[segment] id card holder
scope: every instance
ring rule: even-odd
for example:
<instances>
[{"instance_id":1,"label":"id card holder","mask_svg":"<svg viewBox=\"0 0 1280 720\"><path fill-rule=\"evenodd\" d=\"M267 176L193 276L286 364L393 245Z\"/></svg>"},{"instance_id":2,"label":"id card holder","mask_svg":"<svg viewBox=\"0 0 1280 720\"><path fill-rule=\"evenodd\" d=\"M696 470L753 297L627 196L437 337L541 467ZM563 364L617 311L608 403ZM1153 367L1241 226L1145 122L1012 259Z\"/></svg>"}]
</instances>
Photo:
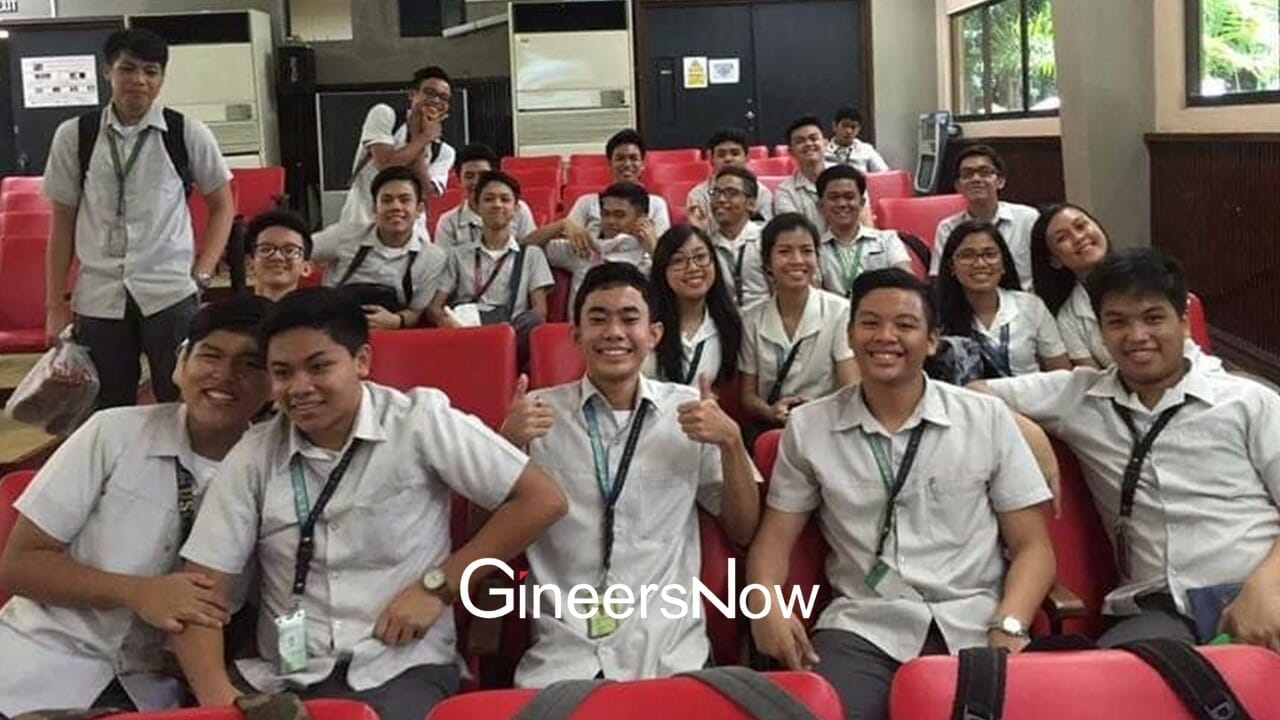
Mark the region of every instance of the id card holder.
<instances>
[{"instance_id":1,"label":"id card holder","mask_svg":"<svg viewBox=\"0 0 1280 720\"><path fill-rule=\"evenodd\" d=\"M305 670L307 666L306 622L305 611L300 607L291 613L278 616L274 619L277 632L277 652L279 659L279 674L291 674Z\"/></svg>"},{"instance_id":2,"label":"id card holder","mask_svg":"<svg viewBox=\"0 0 1280 720\"><path fill-rule=\"evenodd\" d=\"M107 257L121 258L125 257L126 253L128 236L126 227L122 216L117 216L111 223L108 229L106 245L106 253Z\"/></svg>"},{"instance_id":3,"label":"id card holder","mask_svg":"<svg viewBox=\"0 0 1280 720\"><path fill-rule=\"evenodd\" d=\"M607 613L605 609L601 593L598 593L598 601L594 607L592 613L587 620L588 639L599 640L610 636L616 632L619 626L618 620Z\"/></svg>"},{"instance_id":4,"label":"id card holder","mask_svg":"<svg viewBox=\"0 0 1280 720\"><path fill-rule=\"evenodd\" d=\"M902 599L923 600L922 596L902 578L900 574L881 559L877 559L865 579L866 586L873 592L886 599Z\"/></svg>"}]
</instances>

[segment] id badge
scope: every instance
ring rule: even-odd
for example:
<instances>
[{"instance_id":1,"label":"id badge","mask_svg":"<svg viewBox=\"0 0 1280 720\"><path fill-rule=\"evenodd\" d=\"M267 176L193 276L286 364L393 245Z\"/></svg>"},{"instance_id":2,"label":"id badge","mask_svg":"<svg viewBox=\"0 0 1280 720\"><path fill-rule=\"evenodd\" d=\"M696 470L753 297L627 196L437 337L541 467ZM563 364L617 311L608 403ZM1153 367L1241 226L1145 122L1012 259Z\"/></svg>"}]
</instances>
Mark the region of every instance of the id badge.
<instances>
[{"instance_id":1,"label":"id badge","mask_svg":"<svg viewBox=\"0 0 1280 720\"><path fill-rule=\"evenodd\" d=\"M600 599L594 607L591 615L587 620L588 639L596 640L608 637L616 632L619 626L618 620L607 613L604 608L603 599Z\"/></svg>"},{"instance_id":2,"label":"id badge","mask_svg":"<svg viewBox=\"0 0 1280 720\"><path fill-rule=\"evenodd\" d=\"M277 631L277 652L279 659L279 674L291 674L305 670L307 666L307 651L306 647L305 612L301 607L293 612L274 618Z\"/></svg>"},{"instance_id":3,"label":"id badge","mask_svg":"<svg viewBox=\"0 0 1280 720\"><path fill-rule=\"evenodd\" d=\"M127 230L122 218L116 218L111 224L108 230L106 249L107 256L112 257L121 258L126 255L127 243Z\"/></svg>"},{"instance_id":4,"label":"id badge","mask_svg":"<svg viewBox=\"0 0 1280 720\"><path fill-rule=\"evenodd\" d=\"M902 599L923 600L922 596L902 578L900 574L881 559L877 559L865 579L866 586L872 591L886 599Z\"/></svg>"}]
</instances>

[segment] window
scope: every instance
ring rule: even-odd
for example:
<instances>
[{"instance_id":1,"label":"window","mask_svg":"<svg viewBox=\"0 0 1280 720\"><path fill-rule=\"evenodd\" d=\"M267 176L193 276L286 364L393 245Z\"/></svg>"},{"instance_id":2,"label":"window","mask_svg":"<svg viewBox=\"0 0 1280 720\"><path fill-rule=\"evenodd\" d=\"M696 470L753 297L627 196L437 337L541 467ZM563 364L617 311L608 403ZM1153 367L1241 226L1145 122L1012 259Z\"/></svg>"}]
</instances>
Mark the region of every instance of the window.
<instances>
[{"instance_id":1,"label":"window","mask_svg":"<svg viewBox=\"0 0 1280 720\"><path fill-rule=\"evenodd\" d=\"M1053 24L1050 0L997 0L952 15L953 97L957 115L962 119L978 119L986 117L1023 117L1056 114L1059 106L1053 38Z\"/></svg>"},{"instance_id":2,"label":"window","mask_svg":"<svg viewBox=\"0 0 1280 720\"><path fill-rule=\"evenodd\" d=\"M465 21L465 0L399 0L400 32L401 37L440 36L445 28L460 24Z\"/></svg>"},{"instance_id":3,"label":"window","mask_svg":"<svg viewBox=\"0 0 1280 720\"><path fill-rule=\"evenodd\" d=\"M1187 99L1189 105L1199 105L1280 102L1280 0L1188 0L1186 4L1187 50Z\"/></svg>"}]
</instances>

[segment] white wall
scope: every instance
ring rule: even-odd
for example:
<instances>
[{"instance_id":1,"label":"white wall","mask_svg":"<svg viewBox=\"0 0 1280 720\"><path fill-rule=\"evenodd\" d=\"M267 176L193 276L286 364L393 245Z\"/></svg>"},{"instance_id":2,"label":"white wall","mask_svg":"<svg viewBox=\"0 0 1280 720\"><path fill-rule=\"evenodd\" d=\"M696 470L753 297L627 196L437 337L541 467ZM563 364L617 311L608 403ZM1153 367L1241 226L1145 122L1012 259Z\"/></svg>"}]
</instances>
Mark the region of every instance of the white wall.
<instances>
[{"instance_id":1,"label":"white wall","mask_svg":"<svg viewBox=\"0 0 1280 720\"><path fill-rule=\"evenodd\" d=\"M936 90L938 68L935 60L937 52L933 37L935 14L934 0L871 0L872 29L873 102L877 148L891 167L914 170L917 152L917 128L919 115L938 108Z\"/></svg>"}]
</instances>

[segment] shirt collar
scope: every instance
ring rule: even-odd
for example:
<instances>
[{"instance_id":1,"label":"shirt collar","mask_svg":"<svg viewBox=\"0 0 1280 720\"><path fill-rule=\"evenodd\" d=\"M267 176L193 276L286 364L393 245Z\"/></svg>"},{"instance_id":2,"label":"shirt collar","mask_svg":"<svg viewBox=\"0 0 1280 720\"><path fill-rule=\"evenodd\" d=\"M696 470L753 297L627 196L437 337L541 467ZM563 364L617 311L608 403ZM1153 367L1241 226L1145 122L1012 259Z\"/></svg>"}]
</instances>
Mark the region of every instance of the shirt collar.
<instances>
[{"instance_id":1,"label":"shirt collar","mask_svg":"<svg viewBox=\"0 0 1280 720\"><path fill-rule=\"evenodd\" d=\"M682 344L695 346L699 343L711 338L718 336L718 329L712 316L708 309L704 308L703 317L702 321L691 339L686 340L681 333Z\"/></svg>"},{"instance_id":2,"label":"shirt collar","mask_svg":"<svg viewBox=\"0 0 1280 720\"><path fill-rule=\"evenodd\" d=\"M1118 365L1114 365L1103 371L1086 392L1088 396L1112 400L1130 409L1149 414L1158 413L1191 397L1213 404L1216 397L1209 374L1211 370L1196 361L1195 355L1184 342L1183 357L1187 369L1182 379L1174 386L1166 391L1154 408L1148 409L1139 400L1136 394L1127 389L1121 379Z\"/></svg>"},{"instance_id":3,"label":"shirt collar","mask_svg":"<svg viewBox=\"0 0 1280 720\"><path fill-rule=\"evenodd\" d=\"M857 232L853 238L855 242L866 240L876 240L881 238L880 232L873 228L860 224ZM838 239L834 231L828 226L823 236L823 243L829 243L833 245L837 243Z\"/></svg>"},{"instance_id":4,"label":"shirt collar","mask_svg":"<svg viewBox=\"0 0 1280 720\"><path fill-rule=\"evenodd\" d=\"M157 410L153 421L149 422L143 440L144 454L151 457L174 457L189 460L193 453L187 428L187 412L185 404L174 403L166 405L163 410Z\"/></svg>"},{"instance_id":5,"label":"shirt collar","mask_svg":"<svg viewBox=\"0 0 1280 720\"><path fill-rule=\"evenodd\" d=\"M579 381L580 397L578 406L580 410L597 397L597 410L610 408L608 402L603 394L590 380L585 373ZM658 398L652 381L640 374L637 395L637 407L642 403L647 403L650 407L649 411L657 415L661 414L662 408Z\"/></svg>"},{"instance_id":6,"label":"shirt collar","mask_svg":"<svg viewBox=\"0 0 1280 720\"><path fill-rule=\"evenodd\" d=\"M360 403L352 430L343 446L344 451L354 439L372 442L379 442L387 440L387 434L375 412L373 398L368 386L362 384ZM281 471L288 471L288 464L295 455L308 456L309 453L314 454L316 450L315 446L303 437L301 433L285 416L285 421L288 428L288 446Z\"/></svg>"},{"instance_id":7,"label":"shirt collar","mask_svg":"<svg viewBox=\"0 0 1280 720\"><path fill-rule=\"evenodd\" d=\"M892 435L875 418L866 404L861 389L861 382L839 390L838 405L840 409L832 428L835 433L857 428L869 434L876 433L888 436ZM926 377L924 395L911 415L898 431L910 430L923 421L948 428L951 424L937 382Z\"/></svg>"},{"instance_id":8,"label":"shirt collar","mask_svg":"<svg viewBox=\"0 0 1280 720\"><path fill-rule=\"evenodd\" d=\"M752 241L760 239L761 231L760 225L754 221L748 220L743 227L742 231L734 238L729 238L721 233L718 226L714 234L714 243L723 246L736 249L740 243Z\"/></svg>"},{"instance_id":9,"label":"shirt collar","mask_svg":"<svg viewBox=\"0 0 1280 720\"><path fill-rule=\"evenodd\" d=\"M412 252L419 253L423 250L423 243L418 224L414 222L414 230L408 242L403 246L396 248L384 245L378 236L376 224L370 225L368 231L362 239L361 245L377 248L396 255Z\"/></svg>"},{"instance_id":10,"label":"shirt collar","mask_svg":"<svg viewBox=\"0 0 1280 720\"><path fill-rule=\"evenodd\" d=\"M168 128L163 116L163 107L158 103L154 103L139 123L139 127L152 127L162 132L167 132ZM106 112L107 125L120 133L125 132L126 127L119 119L114 110L114 106L109 103Z\"/></svg>"},{"instance_id":11,"label":"shirt collar","mask_svg":"<svg viewBox=\"0 0 1280 720\"><path fill-rule=\"evenodd\" d=\"M998 225L1002 221L1013 222L1014 218L1012 209L1009 204L1003 201L997 201L997 210L995 215L993 224ZM964 213L964 220L972 220L976 218L966 209Z\"/></svg>"},{"instance_id":12,"label":"shirt collar","mask_svg":"<svg viewBox=\"0 0 1280 720\"><path fill-rule=\"evenodd\" d=\"M1088 294L1083 285L1077 282L1068 298L1067 303L1071 308L1071 310L1076 316L1084 318L1096 319Z\"/></svg>"},{"instance_id":13,"label":"shirt collar","mask_svg":"<svg viewBox=\"0 0 1280 720\"><path fill-rule=\"evenodd\" d=\"M817 188L815 182L810 180L802 171L798 170L793 174L793 182L796 188L809 191L815 194L817 193Z\"/></svg>"},{"instance_id":14,"label":"shirt collar","mask_svg":"<svg viewBox=\"0 0 1280 720\"><path fill-rule=\"evenodd\" d=\"M459 222L478 227L483 227L483 222L481 218L470 206L468 202L462 202L458 209L458 214Z\"/></svg>"},{"instance_id":15,"label":"shirt collar","mask_svg":"<svg viewBox=\"0 0 1280 720\"><path fill-rule=\"evenodd\" d=\"M996 314L993 319L992 330L997 330L1004 326L1012 324L1019 314L1018 304L1012 291L997 286L998 306Z\"/></svg>"},{"instance_id":16,"label":"shirt collar","mask_svg":"<svg viewBox=\"0 0 1280 720\"><path fill-rule=\"evenodd\" d=\"M782 347L789 347L810 335L817 335L822 330L822 321L827 309L820 290L812 287L808 290L808 295L800 322L797 327L794 338L788 340L775 297L770 297L761 323L760 332L761 336Z\"/></svg>"}]
</instances>

